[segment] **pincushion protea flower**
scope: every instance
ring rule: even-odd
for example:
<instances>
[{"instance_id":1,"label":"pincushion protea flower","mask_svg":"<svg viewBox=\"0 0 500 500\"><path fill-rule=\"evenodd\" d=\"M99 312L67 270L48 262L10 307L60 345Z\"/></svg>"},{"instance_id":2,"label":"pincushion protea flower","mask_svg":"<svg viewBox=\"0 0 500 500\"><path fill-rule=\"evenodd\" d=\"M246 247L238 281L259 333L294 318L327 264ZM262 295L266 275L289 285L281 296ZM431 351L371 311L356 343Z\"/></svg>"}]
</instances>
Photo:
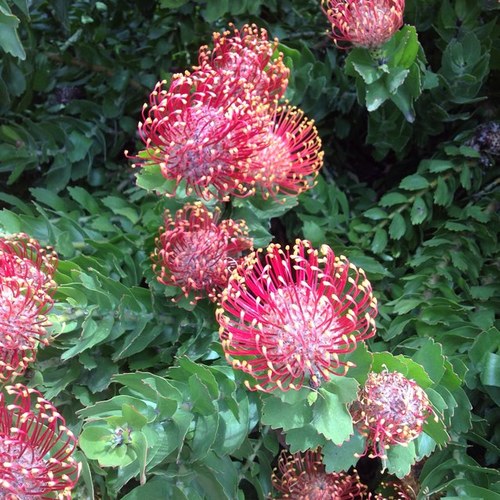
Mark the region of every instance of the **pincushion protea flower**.
<instances>
[{"instance_id":1,"label":"pincushion protea flower","mask_svg":"<svg viewBox=\"0 0 500 500\"><path fill-rule=\"evenodd\" d=\"M160 235L156 240L157 247L152 256L154 270L158 275L158 281L166 285L180 287L186 297L191 296L193 302L205 296L215 298L218 292L227 285L231 267L235 266L245 250L251 248L253 242L247 235L247 228L243 221L235 221L230 219L219 221L220 211L217 207L214 213L209 212L203 204L199 202L187 205L176 213L173 218L168 210L165 217L165 228L161 228Z\"/></svg>"},{"instance_id":2,"label":"pincushion protea flower","mask_svg":"<svg viewBox=\"0 0 500 500\"><path fill-rule=\"evenodd\" d=\"M71 491L78 479L80 468L78 463L71 457L76 445L76 439L70 430L66 428L64 419L58 412L56 408L37 391L19 384L5 387L6 394L0 392L0 498L17 499L25 499L29 498L46 499L52 498L71 499Z\"/></svg>"},{"instance_id":3,"label":"pincushion protea flower","mask_svg":"<svg viewBox=\"0 0 500 500\"><path fill-rule=\"evenodd\" d=\"M337 45L342 48L345 43L360 47L372 49L378 48L390 39L396 31L400 29L403 23L403 14L405 6L405 0L322 0L322 8L332 26L331 36Z\"/></svg>"},{"instance_id":4,"label":"pincushion protea flower","mask_svg":"<svg viewBox=\"0 0 500 500\"><path fill-rule=\"evenodd\" d=\"M43 290L50 294L55 290L56 286L53 278L57 265L57 254L50 248L46 249L41 247L38 241L23 233L16 233L16 234L0 237L0 279L5 280L13 279L19 282L21 280L31 287Z\"/></svg>"},{"instance_id":5,"label":"pincushion protea flower","mask_svg":"<svg viewBox=\"0 0 500 500\"><path fill-rule=\"evenodd\" d=\"M38 242L24 234L17 234L11 236L0 238L0 380L11 380L25 371L29 363L34 362L36 349L39 343L47 343L47 320L45 315L53 304L52 296L56 287L53 277L58 259L53 251L41 248Z\"/></svg>"},{"instance_id":6,"label":"pincushion protea flower","mask_svg":"<svg viewBox=\"0 0 500 500\"><path fill-rule=\"evenodd\" d=\"M401 483L400 481L391 481L387 482L382 482L378 488L379 492L373 496L373 500L416 500L417 496L414 489L410 485Z\"/></svg>"},{"instance_id":7,"label":"pincushion protea flower","mask_svg":"<svg viewBox=\"0 0 500 500\"><path fill-rule=\"evenodd\" d=\"M264 147L257 150L254 160L248 173L248 182L256 187L257 191L261 193L264 198L273 197L280 195L295 196L311 188L323 162L323 153L321 149L321 141L313 121L306 118L302 111L293 107L286 106L277 108L273 122L269 125L264 137Z\"/></svg>"},{"instance_id":8,"label":"pincushion protea flower","mask_svg":"<svg viewBox=\"0 0 500 500\"><path fill-rule=\"evenodd\" d=\"M220 327L220 336L227 360L235 368L250 374L257 382L253 385L246 381L247 388L265 391L299 389L306 379L314 386L318 386L322 378L328 380L332 374L345 375L351 363L340 360L339 355L353 351L358 343L375 335L375 317L377 313L377 303L363 271L358 269L343 256L337 257L328 245L323 245L320 251L313 249L308 241L298 240L292 250L287 246L284 251L276 244L271 244L263 257L261 249L251 254L234 270L224 291L216 314Z\"/></svg>"},{"instance_id":9,"label":"pincushion protea flower","mask_svg":"<svg viewBox=\"0 0 500 500\"><path fill-rule=\"evenodd\" d=\"M200 68L208 65L218 72L227 72L237 75L239 79L252 84L255 92L264 100L268 99L274 101L284 96L288 83L289 70L283 62L283 54L278 52L278 40L269 41L267 31L259 28L255 25L245 25L240 32L234 25L230 24L232 31L228 30L221 34L216 32L213 36L213 43L214 47L211 51L206 45L199 49L199 60ZM238 87L235 87L234 92L238 93Z\"/></svg>"},{"instance_id":10,"label":"pincushion protea flower","mask_svg":"<svg viewBox=\"0 0 500 500\"><path fill-rule=\"evenodd\" d=\"M272 477L273 487L282 494L281 498L285 499L306 500L341 500L366 498L367 493L367 486L361 483L358 475L355 470L351 475L343 473L326 473L322 460L321 453L317 451L308 451L304 454L291 455L283 451L280 456L278 463L278 470L274 470Z\"/></svg>"},{"instance_id":11,"label":"pincushion protea flower","mask_svg":"<svg viewBox=\"0 0 500 500\"><path fill-rule=\"evenodd\" d=\"M242 184L243 174L260 144L258 138L269 121L267 106L253 90L253 86L239 80L236 74L222 74L210 68L203 68L190 75L175 75L167 90L165 81L158 83L150 96L149 106L145 104L143 110L143 120L139 125L139 135L147 147L133 158L138 161L134 166L160 165L163 177L172 181L173 186L166 196L175 196L178 185L184 183L187 194L193 193L204 199L216 198L224 201L229 195L242 196L249 194L249 186Z\"/></svg>"},{"instance_id":12,"label":"pincushion protea flower","mask_svg":"<svg viewBox=\"0 0 500 500\"><path fill-rule=\"evenodd\" d=\"M379 457L385 458L387 449L392 445L405 445L421 434L423 425L427 418L434 414L433 410L425 391L412 380L407 379L401 373L384 371L380 373L371 372L364 386L360 389L357 399L351 406L350 411L353 419L361 433L367 438L365 454L368 453L370 458Z\"/></svg>"}]
</instances>

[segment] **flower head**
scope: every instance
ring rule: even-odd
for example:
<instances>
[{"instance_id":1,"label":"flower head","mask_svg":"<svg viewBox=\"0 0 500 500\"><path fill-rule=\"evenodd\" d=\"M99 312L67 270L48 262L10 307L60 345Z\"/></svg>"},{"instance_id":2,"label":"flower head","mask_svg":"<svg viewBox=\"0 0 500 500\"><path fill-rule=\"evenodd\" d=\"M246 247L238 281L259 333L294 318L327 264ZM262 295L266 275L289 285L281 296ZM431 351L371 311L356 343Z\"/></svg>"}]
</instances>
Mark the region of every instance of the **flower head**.
<instances>
[{"instance_id":1,"label":"flower head","mask_svg":"<svg viewBox=\"0 0 500 500\"><path fill-rule=\"evenodd\" d=\"M0 380L9 380L24 373L29 363L34 362L36 349L39 343L47 343L46 314L52 306L53 302L52 296L56 287L53 277L58 257L50 250L41 249L39 243L24 234L19 234L0 239Z\"/></svg>"},{"instance_id":2,"label":"flower head","mask_svg":"<svg viewBox=\"0 0 500 500\"><path fill-rule=\"evenodd\" d=\"M406 0L322 0L323 10L332 26L331 36L337 45L342 47L344 42L359 47L363 47L371 49L378 48L390 39L396 31L400 29L403 23L403 14Z\"/></svg>"},{"instance_id":3,"label":"flower head","mask_svg":"<svg viewBox=\"0 0 500 500\"><path fill-rule=\"evenodd\" d=\"M405 445L420 435L426 419L434 413L425 391L412 380L408 379L398 372L390 372L386 370L380 373L371 372L364 386L360 389L357 399L351 406L350 411L354 421L360 431L367 439L366 452L371 457L386 457L386 451L392 445Z\"/></svg>"},{"instance_id":4,"label":"flower head","mask_svg":"<svg viewBox=\"0 0 500 500\"><path fill-rule=\"evenodd\" d=\"M216 32L213 36L213 43L214 47L211 51L207 46L200 47L199 60L200 68L208 65L218 72L228 72L238 76L240 82L247 82L253 86L253 92L259 95L262 99L275 101L283 96L288 84L289 70L283 62L283 54L278 52L278 40L269 41L267 31L259 28L255 25L245 25L240 32L232 23L230 29L221 34ZM235 87L234 91L238 94L239 88Z\"/></svg>"},{"instance_id":5,"label":"flower head","mask_svg":"<svg viewBox=\"0 0 500 500\"><path fill-rule=\"evenodd\" d=\"M217 314L222 344L227 359L234 367L250 374L256 381L255 385L246 384L248 388L262 391L299 389L307 378L314 387L323 379L329 380L331 374L344 375L351 364L342 360L339 355L353 351L358 343L374 336L377 305L370 284L362 270L358 269L343 256L337 257L327 245L323 245L320 251L313 249L308 241L298 240L292 250L287 246L284 251L276 244L271 244L263 257L260 250L249 255L242 264L234 270L223 293Z\"/></svg>"},{"instance_id":6,"label":"flower head","mask_svg":"<svg viewBox=\"0 0 500 500\"><path fill-rule=\"evenodd\" d=\"M279 476L277 470L273 471L272 481L274 488L282 494L281 498L285 499L306 500L336 500L359 499L363 498L367 492L367 487L361 483L358 475L355 471L350 475L343 473L326 473L320 452L308 451L304 454L289 455L285 451L281 453L278 464Z\"/></svg>"},{"instance_id":7,"label":"flower head","mask_svg":"<svg viewBox=\"0 0 500 500\"><path fill-rule=\"evenodd\" d=\"M10 280L20 282L25 282L25 286L29 286L46 291L49 295L55 290L56 286L53 278L57 265L57 256L52 249L46 249L41 247L38 241L23 233L12 234L0 238L0 279L4 281Z\"/></svg>"},{"instance_id":8,"label":"flower head","mask_svg":"<svg viewBox=\"0 0 500 500\"><path fill-rule=\"evenodd\" d=\"M388 482L382 482L377 489L378 491L373 498L376 500L416 500L417 496L415 491L410 484L402 482L398 480L395 481L393 480Z\"/></svg>"},{"instance_id":9,"label":"flower head","mask_svg":"<svg viewBox=\"0 0 500 500\"><path fill-rule=\"evenodd\" d=\"M165 285L180 287L186 297L192 295L194 301L206 296L214 298L220 290L226 286L231 270L241 258L242 252L252 247L252 241L247 234L247 228L243 221L223 220L219 222L220 210L216 209L215 213L209 212L203 204L199 202L187 205L176 213L174 218L167 210L165 220L165 228L161 228L160 235L156 240L157 247L152 257L154 263L153 268L158 275L158 280Z\"/></svg>"},{"instance_id":10,"label":"flower head","mask_svg":"<svg viewBox=\"0 0 500 500\"><path fill-rule=\"evenodd\" d=\"M311 188L323 162L323 153L321 149L321 141L313 121L306 118L301 110L286 106L277 108L273 120L269 125L264 136L264 146L258 149L248 173L248 182L256 187L257 191L261 193L264 198L274 197L278 195L295 196Z\"/></svg>"},{"instance_id":11,"label":"flower head","mask_svg":"<svg viewBox=\"0 0 500 500\"><path fill-rule=\"evenodd\" d=\"M139 136L147 147L134 158L137 166L160 165L163 177L173 182L168 196L175 196L177 188L182 182L188 194L194 193L204 199L216 198L224 201L229 195L244 196L249 194L249 186L242 183L247 167L260 144L258 138L269 121L267 105L253 91L253 86L239 81L237 75L227 73L221 74L210 68L202 68L190 75L175 75L169 87L165 89L166 81L159 82L150 96L149 105L145 104L143 110L143 120L139 125ZM235 88L239 89L238 93L233 92Z\"/></svg>"},{"instance_id":12,"label":"flower head","mask_svg":"<svg viewBox=\"0 0 500 500\"><path fill-rule=\"evenodd\" d=\"M79 474L79 464L71 457L76 445L76 439L70 430L66 428L64 419L58 412L56 408L37 391L19 384L5 387L6 394L0 392L0 498L24 499L29 498L47 499L52 498L71 499L70 492L77 482Z\"/></svg>"}]
</instances>

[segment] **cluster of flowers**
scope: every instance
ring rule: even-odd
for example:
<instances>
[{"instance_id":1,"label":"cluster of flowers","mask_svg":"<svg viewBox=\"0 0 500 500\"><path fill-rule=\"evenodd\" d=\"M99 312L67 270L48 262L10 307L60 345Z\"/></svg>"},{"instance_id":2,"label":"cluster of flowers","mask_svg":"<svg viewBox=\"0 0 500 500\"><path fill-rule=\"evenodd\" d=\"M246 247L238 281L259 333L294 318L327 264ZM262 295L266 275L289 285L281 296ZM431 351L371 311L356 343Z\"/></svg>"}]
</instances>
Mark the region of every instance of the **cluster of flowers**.
<instances>
[{"instance_id":1,"label":"cluster of flowers","mask_svg":"<svg viewBox=\"0 0 500 500\"><path fill-rule=\"evenodd\" d=\"M57 263L57 255L49 249L41 248L38 242L24 233L0 238L0 379L6 384L0 395L0 498L13 499L32 497L69 499L71 490L78 480L80 466L72 457L76 444L76 439L55 407L37 391L18 383L13 385L14 378L23 374L35 358L38 344L48 344L47 321L46 315L52 306L56 285L53 279Z\"/></svg>"},{"instance_id":2,"label":"cluster of flowers","mask_svg":"<svg viewBox=\"0 0 500 500\"><path fill-rule=\"evenodd\" d=\"M186 205L174 215L167 211L152 257L154 270L160 283L181 288L181 296L189 297L193 304L205 296L217 303L216 318L220 326L220 340L228 362L235 368L249 375L245 382L248 389L267 392L297 390L305 384L315 388L332 377L345 375L352 364L341 356L355 350L358 345L376 334L377 302L365 273L326 245L316 250L307 240L297 240L292 247L273 244L245 255L253 246L244 221L221 220L221 210L210 211L199 201ZM321 142L313 125L299 110L278 104L287 86L288 72L277 49L277 41L270 42L265 31L246 25L240 33L237 29L213 36L214 48L201 47L198 66L189 73L174 76L167 91L163 81L157 85L144 109L138 133L147 147L135 157L141 166L159 165L163 176L172 182L171 196L175 196L179 186L205 200L212 198L228 202L231 196L261 195L265 198L297 194L311 187L322 163ZM366 439L365 455L383 457L390 445L407 443L418 436L432 409L425 392L400 373L371 373L350 410L354 421ZM366 488L356 475L325 474L320 451L309 451L304 459L295 457L280 461L282 480L274 479L276 489L284 493L286 498L316 498L314 491L327 491L333 493L322 498L365 498ZM344 6L344 15L368 16L375 24L390 2L379 1L356 7L354 14L346 7L357 2L337 2L337 10ZM378 42L385 36L373 23L357 34ZM391 7L394 32L401 24L395 8ZM328 15L337 20L342 16L329 3ZM354 35L350 33L343 38L354 42Z\"/></svg>"},{"instance_id":3,"label":"cluster of flowers","mask_svg":"<svg viewBox=\"0 0 500 500\"><path fill-rule=\"evenodd\" d=\"M259 192L264 198L297 194L309 188L322 164L321 142L313 122L305 117L302 111L280 102L287 88L289 71L283 62L283 55L277 52L277 41L269 42L266 30L247 25L240 31L235 28L222 34L214 33L212 50L205 46L199 49L199 65L184 73L174 75L169 85L164 81L158 83L143 110L143 120L139 124L139 135L146 147L134 157L137 166L159 165L163 176L172 182L171 196L175 196L180 183L187 194L196 193L200 198L226 200L231 196L243 197Z\"/></svg>"}]
</instances>

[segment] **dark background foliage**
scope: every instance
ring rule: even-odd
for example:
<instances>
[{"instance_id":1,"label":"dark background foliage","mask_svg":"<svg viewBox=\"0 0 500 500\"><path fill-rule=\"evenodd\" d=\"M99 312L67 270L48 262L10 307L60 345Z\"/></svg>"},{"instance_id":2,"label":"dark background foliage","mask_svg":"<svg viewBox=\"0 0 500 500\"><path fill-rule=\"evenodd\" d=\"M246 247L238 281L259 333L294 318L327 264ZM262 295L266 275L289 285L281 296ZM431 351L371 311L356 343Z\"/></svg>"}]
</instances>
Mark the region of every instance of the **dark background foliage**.
<instances>
[{"instance_id":1,"label":"dark background foliage","mask_svg":"<svg viewBox=\"0 0 500 500\"><path fill-rule=\"evenodd\" d=\"M133 499L147 493L156 498L251 498L267 494L279 446L271 409L276 403L243 391L222 358L211 304L172 304L150 270L149 258L165 207L175 209L182 204L150 194L146 177L139 188L124 150L138 151L136 129L142 107L155 83L196 65L198 46L210 43L212 32L253 22L278 37L292 76L286 98L316 121L325 148L325 165L316 187L284 206L255 202L234 203L232 215L246 218L257 246L304 237L317 246L325 242L366 270L380 304L377 336L369 345L373 353L391 352L392 358L374 358L391 364L400 355L425 367L434 405L443 412L450 444L444 447L419 442L413 456L426 459L411 471L421 484L421 498L435 494L483 498L485 490L500 496L496 471L500 452L500 339L498 321L500 276L498 246L500 124L498 114L499 29L497 24L498 2L483 0L408 0L404 22L416 27L419 42L417 91L404 112L390 98L376 109L365 86L372 74L359 74L349 66L356 54L337 50L326 34L328 26L317 1L199 0L120 1L0 1L0 185L0 226L7 232L24 231L55 247L60 256L58 302L51 316L55 338L51 347L43 349L30 379L58 404L77 434L87 418L82 444L87 458L78 495ZM117 429L142 429L122 447ZM114 451L95 446L111 435L118 441ZM392 457L392 473L409 460ZM343 460L326 448L325 461ZM144 442L157 443L146 454ZM151 372L147 384L139 372ZM292 436L287 443L301 447Z\"/></svg>"}]
</instances>

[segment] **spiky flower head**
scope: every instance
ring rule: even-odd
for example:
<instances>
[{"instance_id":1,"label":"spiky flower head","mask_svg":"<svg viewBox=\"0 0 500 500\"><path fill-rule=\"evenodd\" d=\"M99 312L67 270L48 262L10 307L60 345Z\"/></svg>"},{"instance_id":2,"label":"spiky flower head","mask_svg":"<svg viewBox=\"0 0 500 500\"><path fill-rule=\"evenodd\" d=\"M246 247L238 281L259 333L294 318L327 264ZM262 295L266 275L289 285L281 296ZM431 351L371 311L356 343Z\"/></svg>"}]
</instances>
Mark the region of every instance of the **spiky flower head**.
<instances>
[{"instance_id":1,"label":"spiky flower head","mask_svg":"<svg viewBox=\"0 0 500 500\"><path fill-rule=\"evenodd\" d=\"M5 281L11 280L25 283L25 286L29 286L46 291L50 296L56 287L53 277L57 266L57 254L50 248L42 248L38 241L24 233L17 233L12 235L0 236L0 279Z\"/></svg>"},{"instance_id":2,"label":"spiky flower head","mask_svg":"<svg viewBox=\"0 0 500 500\"><path fill-rule=\"evenodd\" d=\"M367 486L361 483L356 471L349 475L342 472L336 473L326 473L320 451L308 451L304 454L299 453L292 455L282 451L278 463L278 468L273 471L272 480L273 487L281 493L281 499L300 500L336 500L359 499L364 498L367 491Z\"/></svg>"},{"instance_id":3,"label":"spiky flower head","mask_svg":"<svg viewBox=\"0 0 500 500\"><path fill-rule=\"evenodd\" d=\"M367 439L365 452L370 458L379 457L385 458L387 449L394 445L406 445L421 434L424 422L434 413L425 391L412 380L408 379L399 372L390 372L385 370L380 373L370 372L366 383L359 391L357 399L351 406L350 411L353 419L359 430Z\"/></svg>"},{"instance_id":4,"label":"spiky flower head","mask_svg":"<svg viewBox=\"0 0 500 500\"><path fill-rule=\"evenodd\" d=\"M51 249L43 249L37 241L21 233L0 238L0 380L11 380L24 373L28 365L34 361L37 345L41 343L47 343L47 321L46 314L52 306L53 302L52 296L56 287L53 277L57 263L57 257Z\"/></svg>"},{"instance_id":5,"label":"spiky flower head","mask_svg":"<svg viewBox=\"0 0 500 500\"><path fill-rule=\"evenodd\" d=\"M76 440L72 432L66 427L64 419L50 402L44 399L40 392L17 383L17 385L5 387L5 392L0 394L0 498L25 500L29 498L46 499L56 498L70 500L71 490L76 484L79 474L79 465L72 457L76 444Z\"/></svg>"},{"instance_id":6,"label":"spiky flower head","mask_svg":"<svg viewBox=\"0 0 500 500\"><path fill-rule=\"evenodd\" d=\"M240 82L250 83L253 87L253 91L264 100L276 101L283 96L288 84L289 70L283 62L283 54L278 51L278 40L269 41L267 30L258 28L255 24L243 26L240 32L234 25L230 23L230 29L221 34L216 32L213 36L213 47L211 51L208 46L201 47L199 51L199 61L200 67L210 66L220 73L228 72L238 76ZM235 87L234 92L239 93L239 88Z\"/></svg>"},{"instance_id":7,"label":"spiky flower head","mask_svg":"<svg viewBox=\"0 0 500 500\"><path fill-rule=\"evenodd\" d=\"M230 195L241 196L250 195L249 186L241 183L256 150L261 147L258 137L269 122L268 109L269 104L264 102L253 91L253 85L239 81L237 75L228 73L221 74L207 66L191 74L175 75L168 88L165 81L158 82L150 96L149 104L143 106L143 120L139 124L139 136L147 148L135 155L135 166L159 165L163 176L172 183L166 195L174 197L180 184L188 194L194 193L205 200L213 198L225 201ZM238 87L238 94L233 90Z\"/></svg>"},{"instance_id":8,"label":"spiky flower head","mask_svg":"<svg viewBox=\"0 0 500 500\"><path fill-rule=\"evenodd\" d=\"M220 211L217 207L212 214L201 202L186 205L173 216L167 211L165 215L165 227L160 229L160 235L156 240L156 249L152 255L153 267L160 282L168 286L176 286L182 289L183 294L195 301L203 297L215 298L226 285L232 268L241 260L243 252L251 248L253 242L248 236L247 228L244 221L220 220Z\"/></svg>"},{"instance_id":9,"label":"spiky flower head","mask_svg":"<svg viewBox=\"0 0 500 500\"><path fill-rule=\"evenodd\" d=\"M224 291L216 314L220 327L220 336L227 360L235 368L248 373L255 379L255 383L246 382L248 388L265 391L299 389L305 380L317 387L322 379L329 380L332 374L344 376L351 364L341 359L340 355L354 351L357 344L375 335L375 317L377 313L377 303L370 284L362 270L358 269L343 256L336 257L332 249L324 244L318 252L308 241L297 240L292 250L288 246L283 250L278 244L271 244L263 255L262 249L251 254L234 270Z\"/></svg>"},{"instance_id":10,"label":"spiky flower head","mask_svg":"<svg viewBox=\"0 0 500 500\"><path fill-rule=\"evenodd\" d=\"M302 110L285 105L277 108L273 118L264 134L264 146L257 150L248 175L248 181L264 198L281 196L296 196L314 186L314 181L323 163L323 157L322 144L313 121L305 117Z\"/></svg>"},{"instance_id":11,"label":"spiky flower head","mask_svg":"<svg viewBox=\"0 0 500 500\"><path fill-rule=\"evenodd\" d=\"M377 489L377 493L373 497L374 500L417 500L417 495L414 489L409 484L405 484L398 480L390 480L392 481L382 482Z\"/></svg>"},{"instance_id":12,"label":"spiky flower head","mask_svg":"<svg viewBox=\"0 0 500 500\"><path fill-rule=\"evenodd\" d=\"M339 47L343 48L351 44L355 46L375 49L381 46L391 38L395 32L399 30L403 23L403 16L405 5L405 0L322 0L322 8L332 26L331 37Z\"/></svg>"}]
</instances>

